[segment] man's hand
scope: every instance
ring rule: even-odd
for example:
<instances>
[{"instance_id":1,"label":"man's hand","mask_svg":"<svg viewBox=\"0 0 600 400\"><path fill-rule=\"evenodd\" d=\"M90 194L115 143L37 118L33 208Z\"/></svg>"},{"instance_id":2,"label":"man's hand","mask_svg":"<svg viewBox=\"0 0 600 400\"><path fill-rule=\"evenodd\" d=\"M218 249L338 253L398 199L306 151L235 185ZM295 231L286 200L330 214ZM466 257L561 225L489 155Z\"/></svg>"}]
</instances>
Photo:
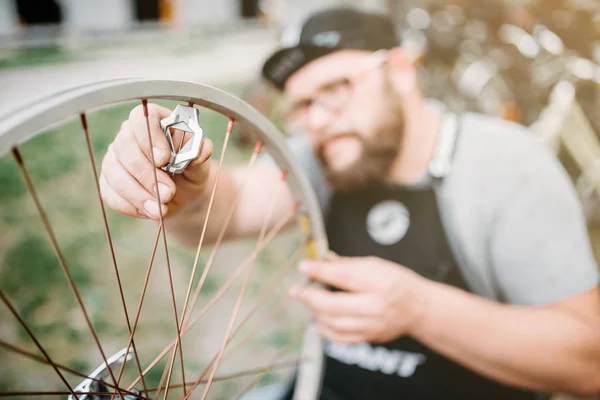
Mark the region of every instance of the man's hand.
<instances>
[{"instance_id":1,"label":"man's hand","mask_svg":"<svg viewBox=\"0 0 600 400\"><path fill-rule=\"evenodd\" d=\"M101 194L104 201L112 208L124 214L135 217L156 219L160 218L160 212L164 216L168 211L171 215L194 199L206 189L210 174L210 163L206 162L212 153L212 142L204 137L199 157L191 163L182 174L171 175L160 169L168 163L170 155L170 148L160 125L160 120L171 115L171 110L154 104L148 104L148 119L153 147L150 146L147 129L147 122L141 105L132 110L128 120L123 123L115 139L108 149L103 161L100 179ZM158 179L158 191L160 195L160 207L156 200L156 192L155 171ZM174 135L174 142L177 147L180 143L181 133ZM154 157L154 166L152 162L152 153Z\"/></svg>"},{"instance_id":2,"label":"man's hand","mask_svg":"<svg viewBox=\"0 0 600 400\"><path fill-rule=\"evenodd\" d=\"M307 286L293 286L290 291L290 296L301 301L311 309L323 336L332 341L344 343L371 342L387 342L409 333L419 322L427 307L429 281L403 266L375 257L336 257L333 261L303 262L299 265L300 272L315 281L344 290L346 292L334 292L324 289Z\"/></svg>"}]
</instances>

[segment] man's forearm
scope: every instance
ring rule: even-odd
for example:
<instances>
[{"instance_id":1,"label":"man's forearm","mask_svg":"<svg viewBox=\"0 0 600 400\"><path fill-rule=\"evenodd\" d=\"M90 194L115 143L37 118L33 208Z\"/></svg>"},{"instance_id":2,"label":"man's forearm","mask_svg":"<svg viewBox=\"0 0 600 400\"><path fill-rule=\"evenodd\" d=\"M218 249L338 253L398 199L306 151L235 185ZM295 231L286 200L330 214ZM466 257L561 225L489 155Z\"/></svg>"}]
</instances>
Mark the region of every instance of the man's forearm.
<instances>
[{"instance_id":1,"label":"man's forearm","mask_svg":"<svg viewBox=\"0 0 600 400\"><path fill-rule=\"evenodd\" d=\"M208 211L208 207L215 183L217 179L218 171L216 163L212 163L208 180L204 188L200 194L187 205L172 216L168 216L165 220L165 226L169 234L173 236L181 243L187 246L197 246L202 234L203 229ZM223 169L220 174L214 198L209 217L203 242L207 244L214 243L217 239L226 222L228 211L231 209L231 205L236 197L236 187L231 176L230 171ZM227 229L231 231L234 221L231 221L228 225Z\"/></svg>"},{"instance_id":2,"label":"man's forearm","mask_svg":"<svg viewBox=\"0 0 600 400\"><path fill-rule=\"evenodd\" d=\"M201 237L213 188L218 177L218 182L208 221L203 243L214 243L225 228L224 239L251 237L258 234L265 224L269 231L284 219L287 227L294 221L289 212L294 210L296 202L289 190L280 170L269 165L240 166L225 168L219 173L217 162L212 162L204 189L192 199L185 207L166 219L167 229L182 243L189 246L197 246Z\"/></svg>"},{"instance_id":3,"label":"man's forearm","mask_svg":"<svg viewBox=\"0 0 600 400\"><path fill-rule=\"evenodd\" d=\"M413 337L440 353L481 374L507 384L544 392L563 391L586 395L600 390L600 328L586 323L571 314L548 307L522 307L497 304L449 286L433 283L430 289L428 311L411 333Z\"/></svg>"}]
</instances>

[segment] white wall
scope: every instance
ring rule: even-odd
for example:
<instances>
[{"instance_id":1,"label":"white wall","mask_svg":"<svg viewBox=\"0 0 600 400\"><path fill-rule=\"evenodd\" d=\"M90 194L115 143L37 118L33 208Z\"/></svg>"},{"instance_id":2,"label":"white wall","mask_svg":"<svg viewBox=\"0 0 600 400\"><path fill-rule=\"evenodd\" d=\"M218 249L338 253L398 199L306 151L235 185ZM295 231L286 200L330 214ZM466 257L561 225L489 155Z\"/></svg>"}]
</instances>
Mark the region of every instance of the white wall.
<instances>
[{"instance_id":1,"label":"white wall","mask_svg":"<svg viewBox=\"0 0 600 400\"><path fill-rule=\"evenodd\" d=\"M57 0L61 3L64 15L65 28L72 31L91 30L117 30L126 29L134 22L134 0ZM203 24L211 25L233 23L240 17L239 0L177 0L176 18L185 26L195 26ZM317 10L343 4L351 4L367 9L379 10L385 8L385 0L263 0L263 6L272 11L276 19L285 25L303 20L305 16ZM17 15L12 0L0 0L0 36L12 33L17 27Z\"/></svg>"},{"instance_id":2,"label":"white wall","mask_svg":"<svg viewBox=\"0 0 600 400\"><path fill-rule=\"evenodd\" d=\"M387 5L385 0L355 0L356 6L366 10L370 10L376 12L385 12L387 9Z\"/></svg>"},{"instance_id":3,"label":"white wall","mask_svg":"<svg viewBox=\"0 0 600 400\"><path fill-rule=\"evenodd\" d=\"M9 35L15 32L17 28L18 19L16 11L13 0L0 0L0 36L4 36Z\"/></svg>"},{"instance_id":4,"label":"white wall","mask_svg":"<svg viewBox=\"0 0 600 400\"><path fill-rule=\"evenodd\" d=\"M80 30L116 30L128 28L133 20L133 2L130 0L60 0L63 6L65 17L64 21L67 29Z\"/></svg>"},{"instance_id":5,"label":"white wall","mask_svg":"<svg viewBox=\"0 0 600 400\"><path fill-rule=\"evenodd\" d=\"M311 14L319 10L345 4L345 0L262 0L262 7L274 19L284 26L287 26L291 24L300 24Z\"/></svg>"},{"instance_id":6,"label":"white wall","mask_svg":"<svg viewBox=\"0 0 600 400\"><path fill-rule=\"evenodd\" d=\"M179 0L176 18L185 26L209 25L229 23L234 23L240 16L239 0Z\"/></svg>"},{"instance_id":7,"label":"white wall","mask_svg":"<svg viewBox=\"0 0 600 400\"><path fill-rule=\"evenodd\" d=\"M276 20L284 25L301 23L307 16L319 10L339 6L350 6L359 8L364 10L379 11L385 12L386 8L386 0L261 0L261 7L265 10Z\"/></svg>"}]
</instances>

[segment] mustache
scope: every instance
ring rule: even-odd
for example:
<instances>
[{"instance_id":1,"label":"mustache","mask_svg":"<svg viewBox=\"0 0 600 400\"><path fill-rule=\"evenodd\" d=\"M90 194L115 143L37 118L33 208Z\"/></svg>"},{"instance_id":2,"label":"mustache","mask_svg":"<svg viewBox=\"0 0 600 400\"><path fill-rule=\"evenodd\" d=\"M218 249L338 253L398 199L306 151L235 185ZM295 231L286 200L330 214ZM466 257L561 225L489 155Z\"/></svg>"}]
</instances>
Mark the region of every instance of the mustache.
<instances>
[{"instance_id":1,"label":"mustache","mask_svg":"<svg viewBox=\"0 0 600 400\"><path fill-rule=\"evenodd\" d=\"M353 138L359 140L362 145L365 145L365 139L359 134L355 132L344 132L342 133L338 133L329 135L318 142L317 147L317 153L320 159L324 159L324 149L327 143L333 140L345 138Z\"/></svg>"},{"instance_id":2,"label":"mustache","mask_svg":"<svg viewBox=\"0 0 600 400\"><path fill-rule=\"evenodd\" d=\"M329 135L318 142L316 149L316 155L318 159L323 165L327 165L326 158L324 154L325 145L332 140L343 138L353 138L359 141L363 150L363 157L367 156L368 157L395 157L398 151L398 141L401 139L394 135L378 135L378 137L370 138L366 138L362 135L356 132L344 132Z\"/></svg>"}]
</instances>

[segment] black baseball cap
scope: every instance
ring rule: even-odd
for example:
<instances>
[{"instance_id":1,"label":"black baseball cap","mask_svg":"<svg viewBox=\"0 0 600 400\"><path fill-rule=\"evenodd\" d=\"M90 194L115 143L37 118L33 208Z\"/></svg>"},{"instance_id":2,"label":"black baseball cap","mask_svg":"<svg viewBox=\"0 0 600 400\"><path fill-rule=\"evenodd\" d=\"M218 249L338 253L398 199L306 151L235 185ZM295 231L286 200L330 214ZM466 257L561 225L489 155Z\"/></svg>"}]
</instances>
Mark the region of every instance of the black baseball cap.
<instances>
[{"instance_id":1,"label":"black baseball cap","mask_svg":"<svg viewBox=\"0 0 600 400\"><path fill-rule=\"evenodd\" d=\"M281 90L289 77L303 66L318 58L342 49L360 49L373 51L392 48L398 46L399 42L393 21L385 15L365 12L350 8L336 8L323 11L312 15L299 27L292 26L285 30L281 42L282 47L271 56L264 64L262 72L263 76L276 87Z\"/></svg>"}]
</instances>

